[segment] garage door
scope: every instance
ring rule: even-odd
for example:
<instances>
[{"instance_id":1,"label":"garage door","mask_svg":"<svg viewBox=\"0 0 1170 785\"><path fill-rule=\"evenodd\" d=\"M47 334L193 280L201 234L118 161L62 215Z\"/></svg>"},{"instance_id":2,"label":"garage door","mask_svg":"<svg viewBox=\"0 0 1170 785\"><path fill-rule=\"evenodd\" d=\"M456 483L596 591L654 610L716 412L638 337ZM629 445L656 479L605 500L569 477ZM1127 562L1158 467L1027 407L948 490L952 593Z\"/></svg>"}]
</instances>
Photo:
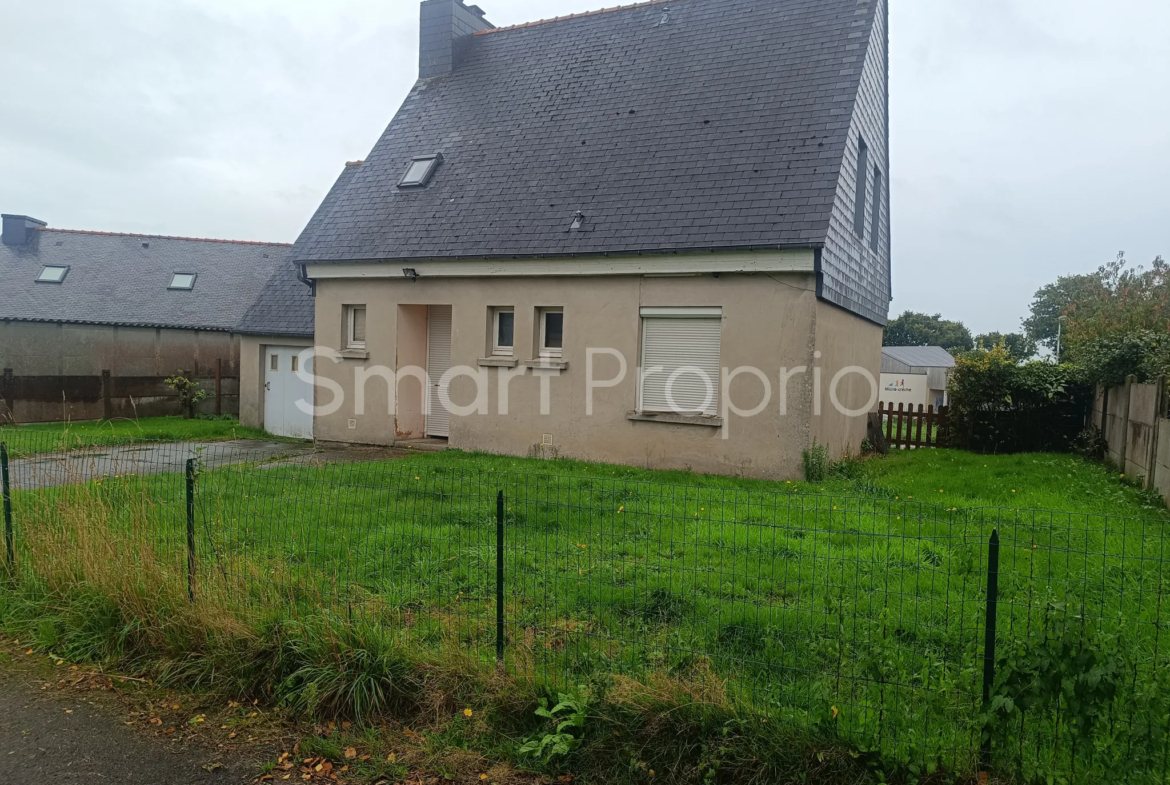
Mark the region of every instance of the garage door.
<instances>
[{"instance_id":1,"label":"garage door","mask_svg":"<svg viewBox=\"0 0 1170 785\"><path fill-rule=\"evenodd\" d=\"M305 351L304 347L291 347L269 346L266 350L265 362L264 427L269 433L279 436L309 439L313 437L313 414L303 411L298 401L307 407L314 404L314 389L312 384L302 379L298 373L302 361L300 354ZM312 357L304 360L304 373L312 374Z\"/></svg>"}]
</instances>

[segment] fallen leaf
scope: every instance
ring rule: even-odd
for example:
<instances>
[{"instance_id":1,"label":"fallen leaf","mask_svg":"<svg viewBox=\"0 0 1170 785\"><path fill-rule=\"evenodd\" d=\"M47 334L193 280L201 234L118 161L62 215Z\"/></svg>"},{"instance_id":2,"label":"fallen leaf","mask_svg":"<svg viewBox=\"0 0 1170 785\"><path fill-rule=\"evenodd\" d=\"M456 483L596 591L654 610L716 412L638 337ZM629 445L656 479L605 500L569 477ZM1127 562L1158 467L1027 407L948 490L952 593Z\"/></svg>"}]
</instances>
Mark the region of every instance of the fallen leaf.
<instances>
[{"instance_id":1,"label":"fallen leaf","mask_svg":"<svg viewBox=\"0 0 1170 785\"><path fill-rule=\"evenodd\" d=\"M357 750L353 747L347 747L344 753L344 757L348 760L351 760L357 757Z\"/></svg>"},{"instance_id":2,"label":"fallen leaf","mask_svg":"<svg viewBox=\"0 0 1170 785\"><path fill-rule=\"evenodd\" d=\"M212 772L223 768L223 764L218 762L211 762L213 763L204 764L202 768L207 771Z\"/></svg>"}]
</instances>

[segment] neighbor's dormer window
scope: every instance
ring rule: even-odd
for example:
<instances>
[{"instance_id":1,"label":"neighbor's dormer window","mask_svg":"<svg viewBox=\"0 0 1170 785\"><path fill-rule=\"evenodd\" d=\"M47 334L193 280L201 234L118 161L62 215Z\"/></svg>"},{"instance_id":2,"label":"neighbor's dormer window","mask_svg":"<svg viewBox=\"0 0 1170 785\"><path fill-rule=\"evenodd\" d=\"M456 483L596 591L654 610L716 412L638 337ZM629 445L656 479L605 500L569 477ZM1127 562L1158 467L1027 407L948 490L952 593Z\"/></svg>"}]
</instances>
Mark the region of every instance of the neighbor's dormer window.
<instances>
[{"instance_id":1,"label":"neighbor's dormer window","mask_svg":"<svg viewBox=\"0 0 1170 785\"><path fill-rule=\"evenodd\" d=\"M59 284L63 282L69 270L69 266L44 266L36 281L40 283L54 283Z\"/></svg>"},{"instance_id":2,"label":"neighbor's dormer window","mask_svg":"<svg viewBox=\"0 0 1170 785\"><path fill-rule=\"evenodd\" d=\"M426 185L443 159L442 154L437 154L414 158L398 186L400 188L421 187Z\"/></svg>"},{"instance_id":3,"label":"neighbor's dormer window","mask_svg":"<svg viewBox=\"0 0 1170 785\"><path fill-rule=\"evenodd\" d=\"M189 291L193 289L197 275L193 273L175 273L172 278L169 288L170 290Z\"/></svg>"}]
</instances>

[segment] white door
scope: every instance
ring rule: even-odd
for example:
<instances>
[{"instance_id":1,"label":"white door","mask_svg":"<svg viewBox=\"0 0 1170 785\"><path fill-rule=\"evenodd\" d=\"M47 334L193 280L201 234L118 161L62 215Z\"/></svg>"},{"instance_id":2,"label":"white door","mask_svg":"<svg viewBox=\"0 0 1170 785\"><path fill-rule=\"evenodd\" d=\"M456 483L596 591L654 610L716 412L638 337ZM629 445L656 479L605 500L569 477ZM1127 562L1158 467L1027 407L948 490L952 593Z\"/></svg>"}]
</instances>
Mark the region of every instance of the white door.
<instances>
[{"instance_id":1,"label":"white door","mask_svg":"<svg viewBox=\"0 0 1170 785\"><path fill-rule=\"evenodd\" d=\"M445 438L449 436L449 412L443 404L439 394L442 376L451 368L452 306L428 306L428 331L427 364L428 387L426 421L426 432L428 436Z\"/></svg>"},{"instance_id":2,"label":"white door","mask_svg":"<svg viewBox=\"0 0 1170 785\"><path fill-rule=\"evenodd\" d=\"M268 346L265 352L264 429L270 433L278 436L309 439L313 437L313 415L302 410L298 402L310 407L314 401L314 390L312 384L301 379L298 373L301 361L300 353L304 351L304 347L290 347ZM304 373L312 374L312 358L305 360Z\"/></svg>"}]
</instances>

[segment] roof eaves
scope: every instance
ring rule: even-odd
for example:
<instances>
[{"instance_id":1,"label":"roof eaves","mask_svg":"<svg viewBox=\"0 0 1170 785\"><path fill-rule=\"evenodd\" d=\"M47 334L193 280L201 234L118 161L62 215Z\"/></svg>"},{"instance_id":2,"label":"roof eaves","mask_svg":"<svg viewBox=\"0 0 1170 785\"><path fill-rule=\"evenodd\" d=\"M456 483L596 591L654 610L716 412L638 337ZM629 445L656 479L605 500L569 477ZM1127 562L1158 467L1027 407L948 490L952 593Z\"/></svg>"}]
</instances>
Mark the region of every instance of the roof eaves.
<instances>
[{"instance_id":1,"label":"roof eaves","mask_svg":"<svg viewBox=\"0 0 1170 785\"><path fill-rule=\"evenodd\" d=\"M0 317L0 322L45 323L50 324L73 324L103 326L130 327L170 329L192 331L233 333L237 330L232 327L205 325L198 325L143 321L111 320L107 321L84 319L47 318L25 317Z\"/></svg>"}]
</instances>

